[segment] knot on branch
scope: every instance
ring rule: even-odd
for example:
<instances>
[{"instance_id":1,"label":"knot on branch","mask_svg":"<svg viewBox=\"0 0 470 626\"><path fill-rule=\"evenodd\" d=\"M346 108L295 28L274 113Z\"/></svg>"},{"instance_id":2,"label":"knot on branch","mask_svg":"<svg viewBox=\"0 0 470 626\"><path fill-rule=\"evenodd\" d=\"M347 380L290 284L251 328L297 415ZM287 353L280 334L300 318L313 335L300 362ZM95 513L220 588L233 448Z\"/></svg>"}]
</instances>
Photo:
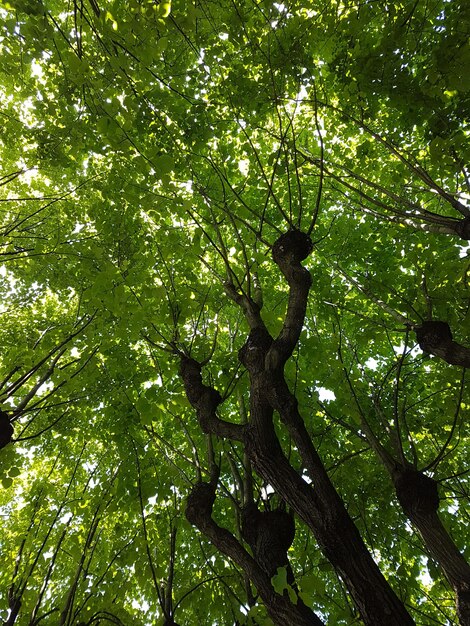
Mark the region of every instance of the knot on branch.
<instances>
[{"instance_id":1,"label":"knot on branch","mask_svg":"<svg viewBox=\"0 0 470 626\"><path fill-rule=\"evenodd\" d=\"M238 353L239 361L251 372L262 371L264 368L264 359L273 341L267 330L263 328L253 328L249 334L247 340Z\"/></svg>"},{"instance_id":2,"label":"knot on branch","mask_svg":"<svg viewBox=\"0 0 470 626\"><path fill-rule=\"evenodd\" d=\"M309 256L313 248L313 244L309 235L304 233L297 229L293 229L281 235L274 243L272 249L272 257L276 264L280 266L287 264L297 264Z\"/></svg>"},{"instance_id":3,"label":"knot on branch","mask_svg":"<svg viewBox=\"0 0 470 626\"><path fill-rule=\"evenodd\" d=\"M439 506L439 497L437 484L435 480L427 476L420 471L407 469L398 471L394 481L397 497L406 515L411 518L415 515L428 515L437 511Z\"/></svg>"},{"instance_id":4,"label":"knot on branch","mask_svg":"<svg viewBox=\"0 0 470 626\"><path fill-rule=\"evenodd\" d=\"M215 485L205 482L198 482L193 488L187 499L185 512L186 518L189 522L199 528L204 527L209 521L211 519L212 511L216 496L216 490Z\"/></svg>"},{"instance_id":5,"label":"knot on branch","mask_svg":"<svg viewBox=\"0 0 470 626\"><path fill-rule=\"evenodd\" d=\"M183 381L187 397L192 406L203 411L206 415L211 414L215 411L217 407L222 401L220 393L211 387L204 385L202 381L201 366L199 363L190 357L182 356L180 364L180 374Z\"/></svg>"},{"instance_id":6,"label":"knot on branch","mask_svg":"<svg viewBox=\"0 0 470 626\"><path fill-rule=\"evenodd\" d=\"M467 241L470 240L470 216L468 216L463 219L457 222L454 227L455 232L463 239Z\"/></svg>"},{"instance_id":7,"label":"knot on branch","mask_svg":"<svg viewBox=\"0 0 470 626\"><path fill-rule=\"evenodd\" d=\"M242 509L242 537L250 546L255 558L266 573L271 577L276 574L278 568L288 565L287 551L292 544L295 536L295 522L293 516L285 510L279 509L268 511L260 512L255 503L251 502Z\"/></svg>"},{"instance_id":8,"label":"knot on branch","mask_svg":"<svg viewBox=\"0 0 470 626\"><path fill-rule=\"evenodd\" d=\"M438 321L425 321L421 326L415 329L418 342L423 352L431 354L440 358L450 364L468 368L470 367L470 348L453 341L451 329L446 322Z\"/></svg>"},{"instance_id":9,"label":"knot on branch","mask_svg":"<svg viewBox=\"0 0 470 626\"><path fill-rule=\"evenodd\" d=\"M421 349L425 352L432 353L434 349L439 347L452 341L453 338L451 330L448 323L440 321L424 321L421 326L415 329L416 337Z\"/></svg>"},{"instance_id":10,"label":"knot on branch","mask_svg":"<svg viewBox=\"0 0 470 626\"><path fill-rule=\"evenodd\" d=\"M13 427L10 422L9 415L5 412L0 410L0 449L4 447L12 441L14 431Z\"/></svg>"}]
</instances>

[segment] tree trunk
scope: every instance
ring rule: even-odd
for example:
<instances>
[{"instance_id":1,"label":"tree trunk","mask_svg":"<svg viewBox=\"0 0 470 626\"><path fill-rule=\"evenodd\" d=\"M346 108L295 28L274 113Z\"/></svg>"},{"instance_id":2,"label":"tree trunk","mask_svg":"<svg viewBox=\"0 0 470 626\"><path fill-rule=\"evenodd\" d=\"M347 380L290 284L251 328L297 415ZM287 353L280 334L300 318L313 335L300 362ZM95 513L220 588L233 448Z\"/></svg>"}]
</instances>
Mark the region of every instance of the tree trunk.
<instances>
[{"instance_id":1,"label":"tree trunk","mask_svg":"<svg viewBox=\"0 0 470 626\"><path fill-rule=\"evenodd\" d=\"M402 469L396 472L394 479L397 496L405 514L419 532L428 551L432 558L439 564L456 595L457 612L461 626L470 626L470 566L460 552L442 523L438 515L439 499L437 484L435 480L418 471L409 469Z\"/></svg>"},{"instance_id":2,"label":"tree trunk","mask_svg":"<svg viewBox=\"0 0 470 626\"><path fill-rule=\"evenodd\" d=\"M311 281L310 272L300 264L312 251L312 243L309 236L297 230L291 230L279 237L272 247L272 257L284 276L289 286L289 299L282 329L276 340L270 335L261 317L259 306L246 294L238 293L233 285L228 285L227 294L242 308L251 330L246 342L239 352L239 359L248 371L250 378L250 412L248 425L239 425L227 422L218 417L216 410L222 400L220 394L213 388L202 383L201 364L181 354L181 374L188 399L197 412L199 423L203 431L241 441L247 455L256 471L284 500L299 516L312 531L322 551L346 585L366 626L413 626L414 622L378 568L330 480L297 409L297 401L289 389L284 376L284 367L296 346L303 326ZM284 454L274 428L273 419L274 410L278 413L298 449L313 484L308 484L291 465ZM207 514L203 520L190 513L197 507L187 508L195 523L219 549L229 549ZM250 575L272 616L271 584L264 590L261 578L257 584L253 577L257 572L245 561L244 571L251 571ZM242 555L232 546L233 557L241 565ZM298 624L284 616L284 621L276 619L276 623ZM279 610L294 610L283 605ZM224 529L218 529L222 533L231 534Z\"/></svg>"},{"instance_id":3,"label":"tree trunk","mask_svg":"<svg viewBox=\"0 0 470 626\"><path fill-rule=\"evenodd\" d=\"M355 603L366 626L412 626L414 622L380 571L362 540L360 535L333 486L327 477L313 476L314 487L306 483L291 466L283 454L278 443L269 447L266 443L273 439L261 430L256 434L250 429L248 452L254 467L257 471L293 509L312 531L324 555L330 562L347 587Z\"/></svg>"}]
</instances>

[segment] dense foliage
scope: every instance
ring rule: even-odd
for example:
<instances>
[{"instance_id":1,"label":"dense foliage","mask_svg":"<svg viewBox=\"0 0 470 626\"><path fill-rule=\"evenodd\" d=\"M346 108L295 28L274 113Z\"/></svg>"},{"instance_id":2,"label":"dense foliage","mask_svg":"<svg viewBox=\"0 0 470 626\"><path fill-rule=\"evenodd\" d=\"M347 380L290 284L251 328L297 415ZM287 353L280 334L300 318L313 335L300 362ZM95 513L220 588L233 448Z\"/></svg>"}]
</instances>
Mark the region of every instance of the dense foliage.
<instances>
[{"instance_id":1,"label":"dense foliage","mask_svg":"<svg viewBox=\"0 0 470 626\"><path fill-rule=\"evenodd\" d=\"M470 367L469 258L470 222L468 156L470 5L463 0L362 1L273 0L115 0L1 0L0 112L1 118L0 235L0 481L0 617L6 626L281 624L470 625L468 384L465 368Z\"/></svg>"}]
</instances>

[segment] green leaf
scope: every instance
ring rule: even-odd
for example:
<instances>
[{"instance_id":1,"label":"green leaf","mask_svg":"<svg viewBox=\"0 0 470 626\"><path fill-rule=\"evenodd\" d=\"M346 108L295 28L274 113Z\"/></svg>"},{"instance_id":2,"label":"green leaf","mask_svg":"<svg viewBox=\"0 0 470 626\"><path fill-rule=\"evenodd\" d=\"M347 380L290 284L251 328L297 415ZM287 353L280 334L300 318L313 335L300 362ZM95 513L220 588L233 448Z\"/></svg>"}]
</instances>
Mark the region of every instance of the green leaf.
<instances>
[{"instance_id":1,"label":"green leaf","mask_svg":"<svg viewBox=\"0 0 470 626\"><path fill-rule=\"evenodd\" d=\"M456 599L438 561L426 561L433 547L411 537L425 537L396 498L396 486L410 486L408 469L424 470L439 486L440 540L468 558L468 368L469 338L468 160L468 2L329 3L253 1L90 2L74 11L64 0L20 1L2 3L0 238L0 458L2 529L1 607L10 606L12 583L20 606L17 623L34 623L59 613L78 625L106 618L122 624L162 623L165 619L157 595L179 624L270 624L274 608L263 605L237 540L264 571L288 560L296 581L289 585L286 567L280 567L271 584L287 610L296 613L297 595L327 624L350 624L370 601L376 609L393 589L403 601L400 622L409 623L406 613L426 624L458 621ZM432 354L423 352L419 329L425 321L446 321L454 339L432 336ZM347 600L357 574L349 556L360 553L365 576L384 585L354 589L359 609ZM294 538L290 521L270 526L268 519L278 508L296 512ZM299 243L297 229L311 236L313 251ZM248 525L251 500L260 509ZM334 573L347 571L348 590ZM336 492L322 493L330 478ZM265 536L273 553L263 552Z\"/></svg>"}]
</instances>

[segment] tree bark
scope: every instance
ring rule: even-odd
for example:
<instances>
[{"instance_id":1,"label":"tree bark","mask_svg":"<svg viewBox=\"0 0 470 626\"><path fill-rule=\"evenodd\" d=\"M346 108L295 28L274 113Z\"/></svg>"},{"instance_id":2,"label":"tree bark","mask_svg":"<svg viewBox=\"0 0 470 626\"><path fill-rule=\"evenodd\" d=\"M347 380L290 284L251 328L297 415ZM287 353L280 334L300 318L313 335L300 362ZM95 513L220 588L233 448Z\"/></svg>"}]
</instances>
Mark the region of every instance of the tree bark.
<instances>
[{"instance_id":1,"label":"tree bark","mask_svg":"<svg viewBox=\"0 0 470 626\"><path fill-rule=\"evenodd\" d=\"M465 368L470 367L470 349L454 341L450 327L446 322L438 321L424 321L421 326L415 329L418 342L423 352L434 355L452 365L460 366Z\"/></svg>"},{"instance_id":2,"label":"tree bark","mask_svg":"<svg viewBox=\"0 0 470 626\"><path fill-rule=\"evenodd\" d=\"M8 597L8 601L10 613L8 619L2 623L5 626L14 626L22 605L21 594L19 594L13 585L9 588Z\"/></svg>"},{"instance_id":3,"label":"tree bark","mask_svg":"<svg viewBox=\"0 0 470 626\"><path fill-rule=\"evenodd\" d=\"M280 626L325 626L319 617L299 599L295 605L286 595L281 595L275 592L271 582L271 577L228 530L218 525L212 518L212 510L215 499L215 485L207 482L201 482L194 487L187 500L186 515L189 522L197 527L211 542L218 550L229 557L241 568L246 572L256 587L269 614L274 623Z\"/></svg>"},{"instance_id":4,"label":"tree bark","mask_svg":"<svg viewBox=\"0 0 470 626\"><path fill-rule=\"evenodd\" d=\"M455 231L462 239L466 240L470 240L470 217L468 216L463 219L457 221L454 226Z\"/></svg>"},{"instance_id":5,"label":"tree bark","mask_svg":"<svg viewBox=\"0 0 470 626\"><path fill-rule=\"evenodd\" d=\"M347 586L366 626L411 626L414 622L403 605L385 579L365 546L359 533L337 493L325 473L323 477L318 473L313 476L313 487L305 482L289 463L282 452L278 441L273 439L273 433L267 436L267 431L262 429L257 432L253 427L247 441L247 450L256 471L262 476L302 519L312 531L323 553Z\"/></svg>"},{"instance_id":6,"label":"tree bark","mask_svg":"<svg viewBox=\"0 0 470 626\"><path fill-rule=\"evenodd\" d=\"M270 335L260 315L259 307L246 295L237 294L232 285L226 292L243 310L251 330L245 344L239 352L239 359L248 371L250 378L250 409L249 424L241 426L230 424L218 418L216 409L220 401L215 390L202 384L201 365L182 356L181 373L189 401L196 408L201 428L206 432L235 438L243 443L247 454L256 471L284 500L299 516L312 531L322 551L346 585L366 626L412 626L414 621L379 570L329 478L298 411L297 402L285 381L284 366L296 346L303 326L312 276L300 263L311 253L312 244L309 236L294 229L281 236L273 246L273 259L283 274L289 286L289 301L282 330L276 340ZM273 425L273 411L277 411L293 438L312 481L309 485L290 464L283 452ZM225 529L216 529L213 521L203 521L192 515L194 521L219 549L228 550L229 534ZM233 559L240 564L243 560L264 601L269 601L271 593L252 565L243 559L232 544ZM285 617L284 624L295 624Z\"/></svg>"},{"instance_id":7,"label":"tree bark","mask_svg":"<svg viewBox=\"0 0 470 626\"><path fill-rule=\"evenodd\" d=\"M442 523L438 515L439 499L437 484L435 480L416 470L401 468L394 473L394 482L398 499L405 514L420 534L431 557L439 564L455 593L458 618L461 626L470 626L470 566L460 552Z\"/></svg>"}]
</instances>

